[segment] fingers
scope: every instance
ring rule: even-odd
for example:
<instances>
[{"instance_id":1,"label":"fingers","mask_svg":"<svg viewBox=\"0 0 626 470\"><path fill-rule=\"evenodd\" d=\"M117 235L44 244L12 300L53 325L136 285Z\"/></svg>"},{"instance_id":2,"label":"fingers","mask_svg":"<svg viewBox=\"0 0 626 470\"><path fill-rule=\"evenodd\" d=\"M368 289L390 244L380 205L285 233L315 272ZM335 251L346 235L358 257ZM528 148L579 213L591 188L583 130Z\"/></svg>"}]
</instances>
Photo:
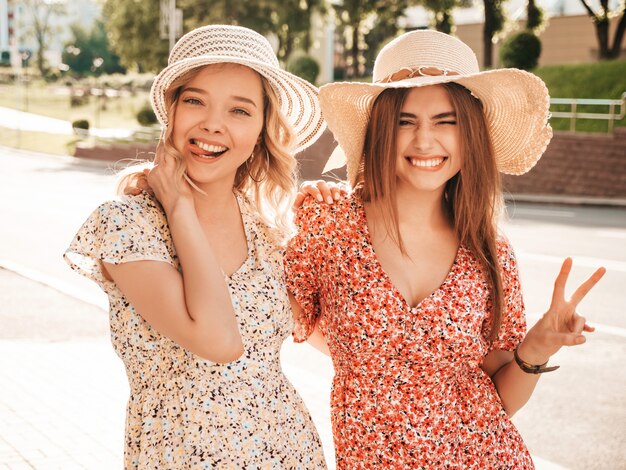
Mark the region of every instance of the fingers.
<instances>
[{"instance_id":1,"label":"fingers","mask_svg":"<svg viewBox=\"0 0 626 470\"><path fill-rule=\"evenodd\" d=\"M553 294L552 301L553 305L560 300L564 298L565 292L565 287L572 265L572 259L569 257L564 260L561 269L555 281Z\"/></svg>"},{"instance_id":2,"label":"fingers","mask_svg":"<svg viewBox=\"0 0 626 470\"><path fill-rule=\"evenodd\" d=\"M574 333L580 334L583 330L586 324L586 319L583 317L577 314L575 314L572 319L570 330L573 334Z\"/></svg>"},{"instance_id":3,"label":"fingers","mask_svg":"<svg viewBox=\"0 0 626 470\"><path fill-rule=\"evenodd\" d=\"M340 199L347 194L347 192L346 188L342 185L337 185L333 184L330 189L334 200L336 201Z\"/></svg>"},{"instance_id":4,"label":"fingers","mask_svg":"<svg viewBox=\"0 0 626 470\"><path fill-rule=\"evenodd\" d=\"M300 192L298 192L294 201L292 208L295 211L301 207L303 203L306 198L306 195Z\"/></svg>"},{"instance_id":5,"label":"fingers","mask_svg":"<svg viewBox=\"0 0 626 470\"><path fill-rule=\"evenodd\" d=\"M318 201L323 202L323 197L321 193L318 188L319 181L304 181L300 186L298 191L298 195L303 197L302 201L309 195L315 197Z\"/></svg>"},{"instance_id":6,"label":"fingers","mask_svg":"<svg viewBox=\"0 0 626 470\"><path fill-rule=\"evenodd\" d=\"M586 342L586 338L582 334L572 333L563 333L559 335L558 340L562 346L575 346L583 344Z\"/></svg>"},{"instance_id":7,"label":"fingers","mask_svg":"<svg viewBox=\"0 0 626 470\"><path fill-rule=\"evenodd\" d=\"M317 187L321 195L322 199L317 198L319 199L317 200L322 200L329 204L332 204L336 198L334 196L331 191L331 189L328 184L324 181L323 180L319 180L318 182L317 180Z\"/></svg>"},{"instance_id":8,"label":"fingers","mask_svg":"<svg viewBox=\"0 0 626 470\"><path fill-rule=\"evenodd\" d=\"M167 155L165 144L163 140L159 140L159 143L158 143L156 148L154 161L154 165L157 165L165 163Z\"/></svg>"},{"instance_id":9,"label":"fingers","mask_svg":"<svg viewBox=\"0 0 626 470\"><path fill-rule=\"evenodd\" d=\"M595 327L591 326L586 323L585 322L583 329L583 331L588 332L593 332L595 331Z\"/></svg>"},{"instance_id":10,"label":"fingers","mask_svg":"<svg viewBox=\"0 0 626 470\"><path fill-rule=\"evenodd\" d=\"M142 190L136 187L127 187L125 188L124 189L124 195L129 195L136 196L140 194L141 194Z\"/></svg>"},{"instance_id":11,"label":"fingers","mask_svg":"<svg viewBox=\"0 0 626 470\"><path fill-rule=\"evenodd\" d=\"M601 267L594 272L589 278L578 287L571 297L571 301L574 305L574 306L578 305L587 294L599 281L602 278L606 271L605 267Z\"/></svg>"},{"instance_id":12,"label":"fingers","mask_svg":"<svg viewBox=\"0 0 626 470\"><path fill-rule=\"evenodd\" d=\"M323 180L318 180L316 181L306 181L301 184L299 188L299 195L301 195L305 198L309 195L315 197L320 202L325 202L328 204L332 204L348 193L347 189L344 185L337 183L327 182ZM295 209L301 205L300 196L295 200L300 204L297 206L293 205Z\"/></svg>"}]
</instances>

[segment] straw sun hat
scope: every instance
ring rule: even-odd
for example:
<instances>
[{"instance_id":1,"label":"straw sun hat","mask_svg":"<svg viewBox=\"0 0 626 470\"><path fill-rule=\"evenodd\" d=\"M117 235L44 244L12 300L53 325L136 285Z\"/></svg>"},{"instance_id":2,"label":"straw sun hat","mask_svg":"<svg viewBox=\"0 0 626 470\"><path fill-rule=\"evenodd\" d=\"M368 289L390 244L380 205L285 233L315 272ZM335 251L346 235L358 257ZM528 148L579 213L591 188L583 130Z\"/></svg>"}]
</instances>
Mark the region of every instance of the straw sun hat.
<instances>
[{"instance_id":1,"label":"straw sun hat","mask_svg":"<svg viewBox=\"0 0 626 470\"><path fill-rule=\"evenodd\" d=\"M325 129L325 123L322 118L318 98L318 88L306 81L281 69L273 49L265 37L247 28L227 25L209 25L192 30L180 38L170 53L167 67L161 71L154 81L151 90L151 100L154 111L161 124L167 125L168 119L164 96L166 91L175 79L195 67L218 63L231 63L244 65L256 71L268 81L278 96L281 111L295 131L295 152L299 152L313 143Z\"/></svg>"},{"instance_id":2,"label":"straw sun hat","mask_svg":"<svg viewBox=\"0 0 626 470\"><path fill-rule=\"evenodd\" d=\"M549 117L549 92L542 80L530 73L516 69L499 69L480 72L476 56L468 46L456 38L443 33L427 30L418 30L401 35L383 48L376 59L373 74L373 83L341 82L324 85L320 90L320 100L323 114L339 145L327 163L324 172L347 164L348 180L354 185L361 164L366 131L373 103L379 94L389 88L408 88L455 82L465 87L482 102L495 153L498 168L501 172L511 174L523 174L534 166L545 150L552 136L552 131L547 121Z\"/></svg>"}]
</instances>

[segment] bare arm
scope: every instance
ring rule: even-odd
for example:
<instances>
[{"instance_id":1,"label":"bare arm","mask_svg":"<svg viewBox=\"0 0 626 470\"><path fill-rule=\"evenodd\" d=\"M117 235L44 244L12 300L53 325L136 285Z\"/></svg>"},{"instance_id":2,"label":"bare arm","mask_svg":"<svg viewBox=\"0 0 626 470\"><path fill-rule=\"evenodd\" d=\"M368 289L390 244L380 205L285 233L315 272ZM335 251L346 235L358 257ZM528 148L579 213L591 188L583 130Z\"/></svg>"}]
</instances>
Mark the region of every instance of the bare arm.
<instances>
[{"instance_id":1,"label":"bare arm","mask_svg":"<svg viewBox=\"0 0 626 470\"><path fill-rule=\"evenodd\" d=\"M243 352L243 346L229 291L219 264L204 233L196 214L190 187L184 182L178 188L172 179L174 163L170 156L160 155L149 177L151 185L167 213L168 223L182 268L182 274L169 264L155 261L130 262L117 265L104 263L105 269L141 316L158 331L194 353L213 362L229 362L238 358Z\"/></svg>"},{"instance_id":2,"label":"bare arm","mask_svg":"<svg viewBox=\"0 0 626 470\"><path fill-rule=\"evenodd\" d=\"M324 354L330 356L330 352L325 338L322 333L317 323L316 324L313 331L309 337L307 338L307 342ZM304 311L291 292L289 292L289 297L292 309L293 319L297 322L299 318L301 318L304 313Z\"/></svg>"},{"instance_id":3,"label":"bare arm","mask_svg":"<svg viewBox=\"0 0 626 470\"><path fill-rule=\"evenodd\" d=\"M593 328L586 324L585 318L576 313L576 307L584 297L602 277L605 271L602 267L577 288L569 301L564 298L565 285L573 262L568 258L564 262L556 281L550 308L528 333L518 348L518 355L525 362L535 365L545 364L562 346L573 346L583 344L586 340L582 332L592 332ZM482 368L492 379L504 406L505 411L511 416L524 406L532 394L541 374L532 374L524 372L513 359L513 352L494 350L486 356Z\"/></svg>"}]
</instances>

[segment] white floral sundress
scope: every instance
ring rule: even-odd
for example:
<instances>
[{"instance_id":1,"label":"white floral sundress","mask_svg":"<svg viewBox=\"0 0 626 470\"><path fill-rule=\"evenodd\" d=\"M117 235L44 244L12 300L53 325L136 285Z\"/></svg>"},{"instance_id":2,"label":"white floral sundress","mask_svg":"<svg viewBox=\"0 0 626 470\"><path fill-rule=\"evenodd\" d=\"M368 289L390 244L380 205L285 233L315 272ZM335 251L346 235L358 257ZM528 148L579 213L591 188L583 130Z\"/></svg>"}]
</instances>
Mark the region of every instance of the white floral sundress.
<instances>
[{"instance_id":1,"label":"white floral sundress","mask_svg":"<svg viewBox=\"0 0 626 470\"><path fill-rule=\"evenodd\" d=\"M279 356L282 343L291 334L293 325L283 272L283 250L273 244L270 230L255 214L254 210L244 197L237 195L248 244L248 257L242 266L226 279L236 311L245 351L241 358L228 364L216 364L198 357L154 330L136 311L113 282L106 280L101 269L101 261L120 263L142 260L155 260L169 263L180 269L164 212L156 200L146 193L136 196L127 196L100 205L89 217L75 236L64 256L73 269L98 283L109 297L111 338L114 349L125 365L131 391L127 409L125 441L125 469L194 469L224 468L243 469L311 469L326 468L321 442L305 405L282 371Z\"/></svg>"}]
</instances>

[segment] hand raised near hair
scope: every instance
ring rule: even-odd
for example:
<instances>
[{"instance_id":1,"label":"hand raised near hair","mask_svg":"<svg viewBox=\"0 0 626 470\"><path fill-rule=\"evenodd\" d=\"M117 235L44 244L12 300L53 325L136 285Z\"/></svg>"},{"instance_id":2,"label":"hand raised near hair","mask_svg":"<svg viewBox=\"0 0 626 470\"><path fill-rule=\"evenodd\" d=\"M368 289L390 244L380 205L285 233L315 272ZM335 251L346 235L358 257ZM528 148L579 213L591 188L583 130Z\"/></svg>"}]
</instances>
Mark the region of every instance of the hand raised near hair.
<instances>
[{"instance_id":1,"label":"hand raised near hair","mask_svg":"<svg viewBox=\"0 0 626 470\"><path fill-rule=\"evenodd\" d=\"M539 365L544 363L563 346L573 346L582 344L587 340L582 332L593 332L594 328L587 324L585 318L578 314L576 310L579 304L587 294L599 281L606 272L606 268L599 268L584 282L575 290L570 299L565 299L565 288L572 266L572 259L568 258L563 262L560 272L555 281L551 304L548 310L536 324L530 329L518 350L521 358L526 362Z\"/></svg>"},{"instance_id":2,"label":"hand raised near hair","mask_svg":"<svg viewBox=\"0 0 626 470\"><path fill-rule=\"evenodd\" d=\"M142 172L138 172L130 175L124 179L122 191L124 195L131 195L135 196L140 194L143 192L147 192L151 194L154 194L148 182L147 177L148 173L150 172L150 168L145 168Z\"/></svg>"},{"instance_id":3,"label":"hand raised near hair","mask_svg":"<svg viewBox=\"0 0 626 470\"><path fill-rule=\"evenodd\" d=\"M193 201L192 188L184 177L177 176L177 166L176 159L172 156L168 154L162 142L160 142L156 150L156 155L154 161L154 165L147 175L147 181L160 203L168 214L180 203L193 205Z\"/></svg>"},{"instance_id":4,"label":"hand raised near hair","mask_svg":"<svg viewBox=\"0 0 626 470\"><path fill-rule=\"evenodd\" d=\"M325 202L329 204L333 204L333 202L340 199L344 195L348 194L348 186L344 183L327 182L323 180L318 180L316 181L304 181L300 186L293 205L294 210L298 209L303 203L307 196L312 196L320 202Z\"/></svg>"}]
</instances>

